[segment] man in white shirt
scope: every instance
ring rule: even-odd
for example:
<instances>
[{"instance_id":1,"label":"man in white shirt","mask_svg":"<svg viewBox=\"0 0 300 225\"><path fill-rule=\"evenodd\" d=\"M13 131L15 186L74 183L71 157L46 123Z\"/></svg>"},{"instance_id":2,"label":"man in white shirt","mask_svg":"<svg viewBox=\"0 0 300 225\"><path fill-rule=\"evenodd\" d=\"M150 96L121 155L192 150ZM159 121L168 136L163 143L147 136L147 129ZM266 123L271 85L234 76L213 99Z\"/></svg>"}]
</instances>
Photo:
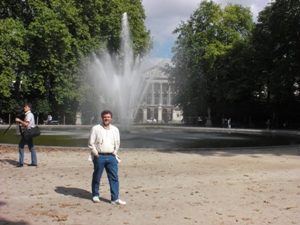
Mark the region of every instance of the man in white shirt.
<instances>
[{"instance_id":1,"label":"man in white shirt","mask_svg":"<svg viewBox=\"0 0 300 225\"><path fill-rule=\"evenodd\" d=\"M112 118L112 114L110 110L105 110L101 113L102 121L102 125L100 124L92 127L89 139L88 147L91 149L91 153L92 159L94 166L94 170L92 178L92 188L93 202L100 202L99 195L100 181L104 168L106 171L109 182L111 195L111 203L114 204L124 205L127 203L119 198L119 191L118 168L118 162L117 153L119 148L120 142L120 137L118 128L110 124Z\"/></svg>"},{"instance_id":2,"label":"man in white shirt","mask_svg":"<svg viewBox=\"0 0 300 225\"><path fill-rule=\"evenodd\" d=\"M18 146L19 148L19 165L18 163L16 167L22 167L24 163L24 147L27 143L29 149L31 153L31 164L28 164L28 166L37 166L37 159L36 152L34 147L33 140L32 138L27 140L22 136ZM18 124L19 122L19 126L24 127L24 129L30 129L35 127L35 122L33 113L31 111L32 106L30 103L26 103L24 106L25 117L23 122L21 119L17 118L15 120Z\"/></svg>"},{"instance_id":3,"label":"man in white shirt","mask_svg":"<svg viewBox=\"0 0 300 225\"><path fill-rule=\"evenodd\" d=\"M47 123L48 125L51 124L52 118L51 114L49 112L47 119Z\"/></svg>"}]
</instances>

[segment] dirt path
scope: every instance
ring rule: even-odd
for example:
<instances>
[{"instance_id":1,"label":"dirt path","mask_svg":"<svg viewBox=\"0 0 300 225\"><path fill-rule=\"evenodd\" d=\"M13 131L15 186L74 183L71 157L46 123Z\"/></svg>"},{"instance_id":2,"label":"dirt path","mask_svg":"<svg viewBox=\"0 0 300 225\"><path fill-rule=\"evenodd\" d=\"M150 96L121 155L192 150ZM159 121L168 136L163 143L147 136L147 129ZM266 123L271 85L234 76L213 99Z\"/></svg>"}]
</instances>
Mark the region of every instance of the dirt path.
<instances>
[{"instance_id":1,"label":"dirt path","mask_svg":"<svg viewBox=\"0 0 300 225\"><path fill-rule=\"evenodd\" d=\"M119 166L120 190L120 199L127 201L127 206L114 206L109 203L110 197L108 181L105 174L101 183L101 203L92 203L90 189L92 170L92 163L87 160L89 151L79 150L37 149L39 164L38 168L25 166L21 168L15 168L18 158L16 147L10 147L0 146L0 224L21 224L25 225L34 224L97 224L108 225L129 224L133 225L174 224L279 224L300 224L300 151L297 147L265 149L253 149L193 152L189 151L138 151L132 150L120 151L121 162ZM30 154L26 148L25 163L30 163Z\"/></svg>"}]
</instances>

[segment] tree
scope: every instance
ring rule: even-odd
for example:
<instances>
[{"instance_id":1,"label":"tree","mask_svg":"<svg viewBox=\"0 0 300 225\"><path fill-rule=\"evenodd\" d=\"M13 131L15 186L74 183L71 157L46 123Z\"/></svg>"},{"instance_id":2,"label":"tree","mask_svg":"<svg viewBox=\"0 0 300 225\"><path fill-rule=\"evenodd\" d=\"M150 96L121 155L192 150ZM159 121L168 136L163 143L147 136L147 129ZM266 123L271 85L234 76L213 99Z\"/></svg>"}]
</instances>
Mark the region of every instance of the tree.
<instances>
[{"instance_id":1,"label":"tree","mask_svg":"<svg viewBox=\"0 0 300 225\"><path fill-rule=\"evenodd\" d=\"M231 92L224 96L224 91L230 88L235 90L235 85L239 86L239 93L243 92L242 87L249 87L249 84L242 86L239 82L244 80L239 79L234 82L231 79L235 76L231 73L238 75L232 66L228 64L237 46L246 46L253 27L252 16L249 8L245 8L240 5L235 5L229 4L223 9L212 1L202 1L186 23L182 22L179 27L175 29L174 33L178 35L174 48L173 47L174 56L171 60L175 67L170 67L171 72L170 79L174 89L177 90L176 95L176 104L180 105L185 113L192 105L195 110L194 115L206 115L208 107L212 108L212 113L217 112L221 101L226 102L235 101L237 98L236 93Z\"/></svg>"},{"instance_id":2,"label":"tree","mask_svg":"<svg viewBox=\"0 0 300 225\"><path fill-rule=\"evenodd\" d=\"M150 35L144 25L145 16L141 1L135 0L122 1L118 0L96 0L78 1L72 0L68 1L58 0L45 1L41 0L34 1L26 0L22 1L10 0L1 0L0 15L1 20L0 27L0 42L1 46L0 55L0 75L2 79L0 105L10 104L14 105L20 101L29 101L38 106L38 112L49 113L45 110L55 110L57 114L75 113L81 106L84 94L92 88L81 84L87 80L86 76L89 65L89 58L92 51L99 55L101 48L106 47L112 52L118 52L122 14L127 10L129 11L131 28L136 31L133 35L133 43L136 54L142 54L147 48Z\"/></svg>"},{"instance_id":3,"label":"tree","mask_svg":"<svg viewBox=\"0 0 300 225\"><path fill-rule=\"evenodd\" d=\"M0 95L2 96L1 107L1 112L11 112L16 106L15 101L11 101L11 99L20 100L21 89L25 75L24 68L28 65L29 57L28 53L26 50L26 45L27 41L26 32L22 22L8 18L0 21L0 46L1 44L0 53L0 77L1 81L0 86Z\"/></svg>"},{"instance_id":4,"label":"tree","mask_svg":"<svg viewBox=\"0 0 300 225\"><path fill-rule=\"evenodd\" d=\"M141 57L146 56L149 51L152 47L152 42L150 39L150 31L146 29L144 22L146 18L145 10L144 9L142 5L142 1L140 0L128 0L126 1L125 2L125 7L124 12L127 12L130 25L131 35L133 42L133 49L135 53L136 57L138 55Z\"/></svg>"},{"instance_id":5,"label":"tree","mask_svg":"<svg viewBox=\"0 0 300 225\"><path fill-rule=\"evenodd\" d=\"M297 112L299 109L299 89L300 47L299 34L300 24L299 20L300 14L300 2L295 0L276 0L266 7L263 11L259 13L258 22L254 31L253 39L253 43L256 53L257 68L256 72L260 75L261 79L260 78L263 93L267 102L268 114L274 113L283 116L282 120L288 120L288 118L298 118Z\"/></svg>"}]
</instances>

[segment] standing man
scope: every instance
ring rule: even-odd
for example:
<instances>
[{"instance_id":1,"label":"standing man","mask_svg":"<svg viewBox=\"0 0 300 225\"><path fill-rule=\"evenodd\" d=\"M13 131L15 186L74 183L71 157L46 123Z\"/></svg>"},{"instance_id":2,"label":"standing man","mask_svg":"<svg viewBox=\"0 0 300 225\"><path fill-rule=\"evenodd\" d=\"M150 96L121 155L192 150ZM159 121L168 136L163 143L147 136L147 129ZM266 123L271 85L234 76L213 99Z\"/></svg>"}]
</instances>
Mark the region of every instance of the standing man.
<instances>
[{"instance_id":1,"label":"standing man","mask_svg":"<svg viewBox=\"0 0 300 225\"><path fill-rule=\"evenodd\" d=\"M34 147L33 140L32 138L27 140L22 136L18 146L19 148L19 162L16 167L22 167L24 163L24 147L27 143L30 153L31 151L31 164L28 164L28 166L37 166L37 159L36 152ZM23 127L24 131L26 129L30 129L35 127L35 122L33 113L31 112L32 104L28 103L27 102L24 106L25 117L23 122L21 119L17 118L15 120L18 124L19 122L19 126Z\"/></svg>"},{"instance_id":2,"label":"standing man","mask_svg":"<svg viewBox=\"0 0 300 225\"><path fill-rule=\"evenodd\" d=\"M112 112L108 110L104 110L101 114L102 120L102 124L97 125L92 127L89 139L88 147L91 149L91 153L92 159L94 166L94 170L92 178L92 188L93 202L100 202L99 195L100 180L104 169L106 170L107 176L109 181L111 197L111 204L125 205L127 203L119 198L119 191L118 168L118 161L117 153L119 148L120 142L120 136L118 128L110 124L112 117Z\"/></svg>"}]
</instances>

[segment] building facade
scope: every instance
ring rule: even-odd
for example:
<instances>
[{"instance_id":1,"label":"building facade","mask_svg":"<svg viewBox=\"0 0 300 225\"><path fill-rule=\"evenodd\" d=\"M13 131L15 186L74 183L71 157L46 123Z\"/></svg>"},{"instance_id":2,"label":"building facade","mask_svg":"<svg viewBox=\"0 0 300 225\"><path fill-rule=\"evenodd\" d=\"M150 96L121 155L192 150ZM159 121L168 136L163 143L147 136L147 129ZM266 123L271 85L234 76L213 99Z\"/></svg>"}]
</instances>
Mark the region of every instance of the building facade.
<instances>
[{"instance_id":1,"label":"building facade","mask_svg":"<svg viewBox=\"0 0 300 225\"><path fill-rule=\"evenodd\" d=\"M171 88L168 82L168 77L165 73L162 67L156 66L149 69L143 73L146 85L145 86L145 91L143 104L139 110L138 115L139 121L144 123L148 122L167 123L181 123L182 117L182 112L179 108L172 105L172 101L174 97L174 93Z\"/></svg>"}]
</instances>

